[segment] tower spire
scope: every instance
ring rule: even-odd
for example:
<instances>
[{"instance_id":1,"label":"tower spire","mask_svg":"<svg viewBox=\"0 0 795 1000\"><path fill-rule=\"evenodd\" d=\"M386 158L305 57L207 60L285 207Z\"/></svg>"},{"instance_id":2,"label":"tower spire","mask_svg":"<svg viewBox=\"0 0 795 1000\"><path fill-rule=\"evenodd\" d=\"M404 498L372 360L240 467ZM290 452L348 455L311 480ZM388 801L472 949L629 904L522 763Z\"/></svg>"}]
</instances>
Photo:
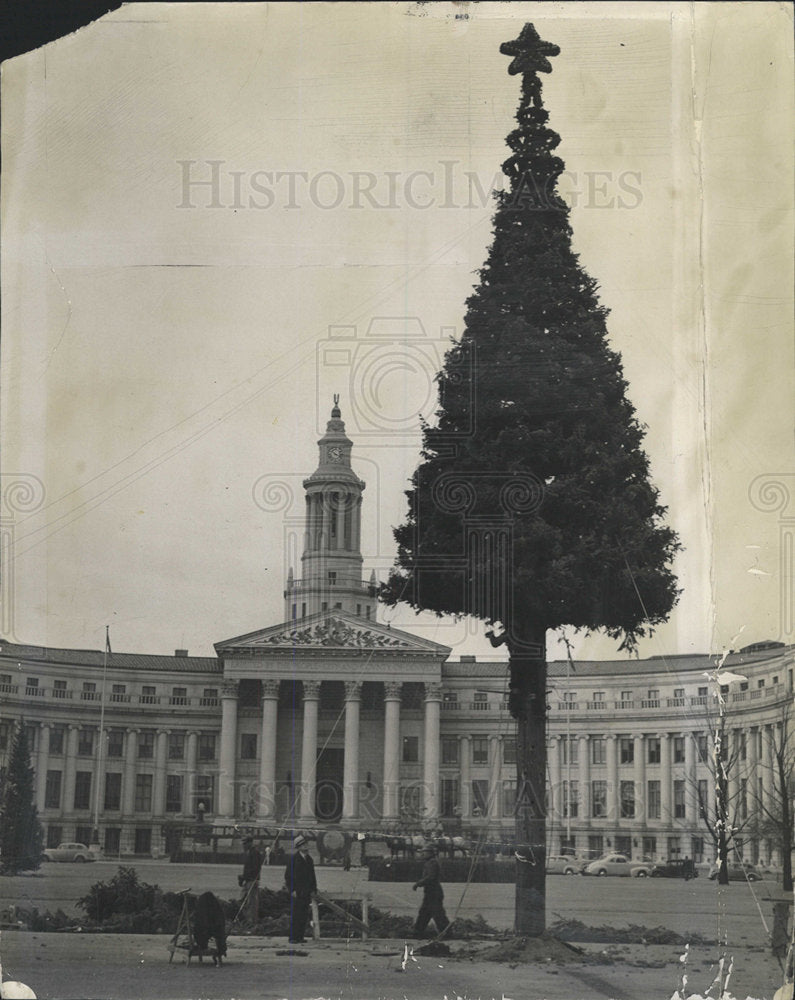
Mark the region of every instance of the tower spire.
<instances>
[{"instance_id":1,"label":"tower spire","mask_svg":"<svg viewBox=\"0 0 795 1000\"><path fill-rule=\"evenodd\" d=\"M302 580L288 579L285 590L286 618L293 621L323 611L342 610L374 621L376 614L375 588L362 580L361 529L361 512L362 496L365 486L351 467L352 441L347 437L339 403L340 397L335 392L330 416L324 434L318 441L319 455L317 469L303 482L306 502L306 514L302 563Z\"/></svg>"}]
</instances>

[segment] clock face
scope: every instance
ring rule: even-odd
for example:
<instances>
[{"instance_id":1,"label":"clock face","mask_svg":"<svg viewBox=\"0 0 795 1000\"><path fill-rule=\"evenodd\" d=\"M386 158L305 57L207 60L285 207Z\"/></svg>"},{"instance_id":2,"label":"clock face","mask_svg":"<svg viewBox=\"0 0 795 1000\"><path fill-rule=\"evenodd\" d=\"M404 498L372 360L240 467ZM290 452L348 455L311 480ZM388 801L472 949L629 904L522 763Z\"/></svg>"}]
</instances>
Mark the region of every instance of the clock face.
<instances>
[{"instance_id":1,"label":"clock face","mask_svg":"<svg viewBox=\"0 0 795 1000\"><path fill-rule=\"evenodd\" d=\"M338 463L342 461L342 449L338 446L331 446L328 451L328 457L331 462Z\"/></svg>"}]
</instances>

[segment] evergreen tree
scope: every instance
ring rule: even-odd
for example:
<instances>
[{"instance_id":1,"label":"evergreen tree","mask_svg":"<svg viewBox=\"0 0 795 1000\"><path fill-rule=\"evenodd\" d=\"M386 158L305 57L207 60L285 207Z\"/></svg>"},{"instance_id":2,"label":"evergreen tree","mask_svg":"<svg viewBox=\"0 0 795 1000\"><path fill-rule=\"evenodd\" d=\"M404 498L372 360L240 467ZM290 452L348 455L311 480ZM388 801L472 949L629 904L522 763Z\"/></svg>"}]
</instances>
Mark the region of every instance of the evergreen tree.
<instances>
[{"instance_id":1,"label":"evergreen tree","mask_svg":"<svg viewBox=\"0 0 795 1000\"><path fill-rule=\"evenodd\" d=\"M507 138L512 154L502 166L509 182L498 194L492 244L478 284L468 301L463 338L450 349L438 378L440 401L434 426L423 426L422 462L413 476L406 521L394 531L398 547L397 565L382 593L387 604L400 601L441 614L470 614L503 628L501 636L488 633L494 646L505 643L510 657L509 708L517 723L517 843L524 846L517 864L516 932L540 935L545 925L546 631L565 625L588 630L603 629L627 650L668 616L677 599L676 580L669 566L678 544L675 534L661 523L665 510L648 478L648 461L642 449L643 431L628 400L620 357L607 346L606 309L599 304L596 285L572 252L568 208L555 188L565 163L553 153L561 138L547 127L538 73L552 71L547 57L559 54L559 47L542 41L529 23L516 40L500 46L512 58L509 73L523 76L516 128ZM471 366L471 382L461 376Z\"/></svg>"},{"instance_id":2,"label":"evergreen tree","mask_svg":"<svg viewBox=\"0 0 795 1000\"><path fill-rule=\"evenodd\" d=\"M0 809L0 874L14 874L21 871L34 870L40 868L43 846L43 832L34 800L34 781L30 758L30 749L23 725L20 721L15 729L2 790L2 805Z\"/></svg>"}]
</instances>

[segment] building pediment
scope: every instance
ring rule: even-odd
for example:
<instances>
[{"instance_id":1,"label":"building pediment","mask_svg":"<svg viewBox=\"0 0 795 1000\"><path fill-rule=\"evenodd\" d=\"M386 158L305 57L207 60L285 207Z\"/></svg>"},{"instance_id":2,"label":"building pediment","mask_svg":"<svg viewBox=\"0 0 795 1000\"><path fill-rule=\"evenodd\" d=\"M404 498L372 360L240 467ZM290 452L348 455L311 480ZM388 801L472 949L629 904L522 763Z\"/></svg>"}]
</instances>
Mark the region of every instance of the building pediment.
<instances>
[{"instance_id":1,"label":"building pediment","mask_svg":"<svg viewBox=\"0 0 795 1000\"><path fill-rule=\"evenodd\" d=\"M318 614L295 622L285 623L215 644L218 655L251 654L257 651L329 649L350 650L381 650L408 653L423 653L447 658L450 648L383 625L342 612L337 611Z\"/></svg>"}]
</instances>

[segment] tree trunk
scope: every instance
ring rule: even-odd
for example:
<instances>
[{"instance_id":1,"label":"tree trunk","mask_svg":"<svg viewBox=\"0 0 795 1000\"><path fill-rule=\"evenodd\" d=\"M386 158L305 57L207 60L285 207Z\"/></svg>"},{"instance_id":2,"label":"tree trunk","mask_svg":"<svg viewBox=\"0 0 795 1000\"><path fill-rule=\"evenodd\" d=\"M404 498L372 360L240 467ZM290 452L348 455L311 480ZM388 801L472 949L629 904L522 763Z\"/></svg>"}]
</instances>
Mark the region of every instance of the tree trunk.
<instances>
[{"instance_id":1,"label":"tree trunk","mask_svg":"<svg viewBox=\"0 0 795 1000\"><path fill-rule=\"evenodd\" d=\"M520 652L511 651L510 664L511 676L510 709L517 722L517 776L516 841L517 847L515 905L515 933L538 937L545 931L545 861L546 839L546 714L546 674L545 631L539 630L531 653L525 645Z\"/></svg>"}]
</instances>

